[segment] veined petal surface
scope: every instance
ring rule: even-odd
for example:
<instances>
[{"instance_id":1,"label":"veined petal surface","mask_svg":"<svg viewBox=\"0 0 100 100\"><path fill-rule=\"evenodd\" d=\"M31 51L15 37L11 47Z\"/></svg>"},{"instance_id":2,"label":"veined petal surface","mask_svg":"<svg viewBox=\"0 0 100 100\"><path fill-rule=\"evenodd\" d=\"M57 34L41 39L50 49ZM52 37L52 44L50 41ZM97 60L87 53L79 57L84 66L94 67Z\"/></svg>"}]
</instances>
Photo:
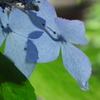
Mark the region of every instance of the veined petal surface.
<instances>
[{"instance_id":1,"label":"veined petal surface","mask_svg":"<svg viewBox=\"0 0 100 100\"><path fill-rule=\"evenodd\" d=\"M39 10L40 11L36 12L38 16L39 16L44 19L45 19L46 23L45 28L51 33L54 38L55 36L56 35L52 34L54 32L59 33L59 31L57 27L55 21L56 16L57 17L55 9L51 3L47 0L40 0L40 3L38 3L39 9ZM37 0L37 1L38 1L39 0Z\"/></svg>"},{"instance_id":2,"label":"veined petal surface","mask_svg":"<svg viewBox=\"0 0 100 100\"><path fill-rule=\"evenodd\" d=\"M51 16L53 17L50 17L50 21L53 21L51 19L53 19L57 17L55 9L53 5L47 0L40 0L40 3L38 3L39 9L40 10L36 13L45 19L48 19L48 16ZM37 2L39 1L37 0L36 0Z\"/></svg>"},{"instance_id":3,"label":"veined petal surface","mask_svg":"<svg viewBox=\"0 0 100 100\"><path fill-rule=\"evenodd\" d=\"M0 19L3 26L6 27L8 23L8 14L7 13L5 9L3 13L3 11L1 7L0 8Z\"/></svg>"},{"instance_id":4,"label":"veined petal surface","mask_svg":"<svg viewBox=\"0 0 100 100\"><path fill-rule=\"evenodd\" d=\"M29 78L29 77L32 73L35 66L35 63L27 63L25 57L26 59L26 50L24 50L27 40L27 39L19 35L14 33L10 33L7 37L6 41L6 45L4 54L10 59L12 60L10 61L14 61L13 62L20 71L28 78Z\"/></svg>"},{"instance_id":5,"label":"veined petal surface","mask_svg":"<svg viewBox=\"0 0 100 100\"><path fill-rule=\"evenodd\" d=\"M33 44L36 45L38 52L38 57L39 57L37 61L37 62L42 63L54 61L56 58L57 60L58 55L59 57L60 47L60 43L58 42L53 41L46 33L43 33L41 37L37 39L35 39L31 42L35 43Z\"/></svg>"},{"instance_id":6,"label":"veined petal surface","mask_svg":"<svg viewBox=\"0 0 100 100\"><path fill-rule=\"evenodd\" d=\"M88 43L87 39L85 37L85 30L84 23L78 20L68 20L57 17L56 20L55 20L58 27L60 31L60 33L62 36L63 37L64 37L66 41L77 44L82 45L84 45Z\"/></svg>"},{"instance_id":7,"label":"veined petal surface","mask_svg":"<svg viewBox=\"0 0 100 100\"><path fill-rule=\"evenodd\" d=\"M91 66L90 68L91 64L88 58L84 53L74 46L72 44L68 43L63 43L61 49L62 47L62 54L63 62L65 67L72 76L77 80L80 87L81 88L84 90L88 90L88 80L91 74Z\"/></svg>"},{"instance_id":8,"label":"veined petal surface","mask_svg":"<svg viewBox=\"0 0 100 100\"><path fill-rule=\"evenodd\" d=\"M15 9L10 13L9 20L9 25L12 31L18 34L19 32L19 35L23 36L27 38L29 34L36 30L40 30L35 26L34 26L27 14L26 14L21 11L17 9Z\"/></svg>"},{"instance_id":9,"label":"veined petal surface","mask_svg":"<svg viewBox=\"0 0 100 100\"><path fill-rule=\"evenodd\" d=\"M37 62L42 63L49 62L53 61L58 57L60 49L60 43L53 40L51 38L52 37L56 38L56 39L58 38L57 33L58 35L59 31L57 27L55 22L55 18L57 17L54 7L46 0L40 0L40 3L38 3L39 8L39 11L36 12L34 11L36 14L38 16L44 19L45 19L45 24L43 26L49 33L51 36L51 37L49 37L50 36L46 34L49 34L44 31L43 32L42 36L36 39L32 38L34 39L32 41L34 45L36 45L38 52L38 57L39 57L37 61ZM36 1L38 2L38 0Z\"/></svg>"}]
</instances>

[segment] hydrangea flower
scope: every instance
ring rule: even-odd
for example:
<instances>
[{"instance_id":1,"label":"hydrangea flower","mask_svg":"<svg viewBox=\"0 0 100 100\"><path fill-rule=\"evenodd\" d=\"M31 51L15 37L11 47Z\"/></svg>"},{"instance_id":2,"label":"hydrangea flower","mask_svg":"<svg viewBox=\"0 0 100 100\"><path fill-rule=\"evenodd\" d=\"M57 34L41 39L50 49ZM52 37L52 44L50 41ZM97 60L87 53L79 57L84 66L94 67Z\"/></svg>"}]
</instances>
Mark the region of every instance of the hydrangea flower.
<instances>
[{"instance_id":1,"label":"hydrangea flower","mask_svg":"<svg viewBox=\"0 0 100 100\"><path fill-rule=\"evenodd\" d=\"M38 53L36 48L34 44L32 52L33 50L34 53L35 51L35 56L32 63L31 64L27 58L26 60L26 55L27 55L29 55L31 52L30 50L28 53L28 54L27 53L27 45L28 35L31 33L35 33L33 32L38 30L39 33L39 29L40 28L35 27L32 22L31 22L29 17L24 13L17 9L15 9L9 14L9 18L6 11L2 12L2 8L0 8L0 46L2 45L5 39L6 39L6 42L4 54L5 55L13 61L13 62L22 73L27 77L29 77L31 75L36 63L36 61L38 57ZM36 38L38 37L34 37L34 39ZM39 38L40 36L40 35L38 36ZM40 33L41 35L41 31Z\"/></svg>"},{"instance_id":2,"label":"hydrangea flower","mask_svg":"<svg viewBox=\"0 0 100 100\"><path fill-rule=\"evenodd\" d=\"M41 35L43 36L38 39L34 40L34 42L38 49L42 51L38 52L39 53L38 57L39 55L39 59L37 61L41 63L50 62L55 60L58 56L59 50L60 49L59 47L57 43L55 41L51 41L52 36L54 40L56 38L57 38L56 34L54 34L56 29L56 33L59 33L59 31L57 27L56 28L55 18L57 17L54 7L46 0L41 0L38 6L39 6L40 10L37 12L36 13L37 16L41 16L41 18L45 19L46 22L44 23L40 21L40 22L50 34L46 33L47 34L43 34ZM49 46L50 46L50 48L52 48L50 51L49 49L49 47L47 52L45 52L44 48L45 48ZM48 52L50 52L50 55L47 55L47 53ZM59 48L59 49L57 49L57 51L53 49L55 49L55 48ZM28 36L31 37L31 34ZM41 40L42 42L40 43ZM43 39L44 41L42 41ZM32 13L31 14L32 16ZM34 14L33 15L34 17ZM45 37L45 40L44 39Z\"/></svg>"},{"instance_id":3,"label":"hydrangea flower","mask_svg":"<svg viewBox=\"0 0 100 100\"><path fill-rule=\"evenodd\" d=\"M88 80L91 74L91 65L90 61L86 55L81 51L77 48L70 43L72 43L76 44L83 45L87 44L87 40L85 37L85 30L83 22L76 20L72 20L72 21L64 19L57 17L55 11L53 7L48 1L44 0L42 0L39 5L40 10L37 13L37 14L46 20L45 28L47 29L50 34L48 35L44 30L44 32L40 38L31 40L34 45L36 45L38 52L38 57L37 62L42 63L54 61L58 57L60 52L60 48L61 48L63 61L64 65L64 66L68 71L77 81L81 89L82 88L84 90L88 90ZM29 34L29 37L31 37L32 35L33 34ZM51 39L50 37L51 35Z\"/></svg>"},{"instance_id":4,"label":"hydrangea flower","mask_svg":"<svg viewBox=\"0 0 100 100\"><path fill-rule=\"evenodd\" d=\"M72 43L76 44L83 45L87 44L87 41L84 35L85 35L85 31L84 24L80 21L76 20L72 20L72 21L59 18L56 18L56 23L60 31L60 35L62 39L61 40L61 46L62 54L63 62L65 67L72 76L77 80L80 87L81 88L84 90L88 90L88 80L91 74L91 65L90 61L86 55L81 51L77 48L70 43Z\"/></svg>"}]
</instances>

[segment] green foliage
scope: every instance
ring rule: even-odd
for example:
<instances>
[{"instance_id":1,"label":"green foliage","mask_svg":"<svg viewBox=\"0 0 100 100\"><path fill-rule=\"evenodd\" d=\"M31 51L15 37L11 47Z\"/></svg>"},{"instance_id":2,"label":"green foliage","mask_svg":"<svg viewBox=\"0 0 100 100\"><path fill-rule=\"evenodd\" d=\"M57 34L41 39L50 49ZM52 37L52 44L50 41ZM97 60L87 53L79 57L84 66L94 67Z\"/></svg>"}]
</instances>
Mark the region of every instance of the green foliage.
<instances>
[{"instance_id":1,"label":"green foliage","mask_svg":"<svg viewBox=\"0 0 100 100\"><path fill-rule=\"evenodd\" d=\"M6 41L5 40L0 48L0 51L3 55L5 46Z\"/></svg>"},{"instance_id":2,"label":"green foliage","mask_svg":"<svg viewBox=\"0 0 100 100\"><path fill-rule=\"evenodd\" d=\"M87 34L87 38L89 39L89 43L87 49L86 47L86 52L87 54L90 58L93 65L94 66L98 66L96 67L100 66L100 1L98 0L97 1L97 2L92 5L87 11L86 9L86 18L87 18L85 22Z\"/></svg>"},{"instance_id":3,"label":"green foliage","mask_svg":"<svg viewBox=\"0 0 100 100\"><path fill-rule=\"evenodd\" d=\"M85 1L83 0L75 0L78 1L76 2L80 4Z\"/></svg>"},{"instance_id":4,"label":"green foliage","mask_svg":"<svg viewBox=\"0 0 100 100\"><path fill-rule=\"evenodd\" d=\"M25 75L21 74L21 73L14 65L12 62L0 53L0 100L36 100L36 95L35 97L34 89L31 85L29 81L28 81L26 77L23 76Z\"/></svg>"},{"instance_id":5,"label":"green foliage","mask_svg":"<svg viewBox=\"0 0 100 100\"><path fill-rule=\"evenodd\" d=\"M37 64L36 68L33 74L30 79L31 82L35 88L36 92L39 97L44 98L43 100L99 100L100 98L99 92L100 90L100 80L98 80L96 76L92 75L92 76L89 81L90 87L89 91L84 91L80 89L77 83L74 78L73 79L71 75L69 75L69 74L65 69L63 66L61 58L61 56L55 61L50 63L42 64Z\"/></svg>"}]
</instances>

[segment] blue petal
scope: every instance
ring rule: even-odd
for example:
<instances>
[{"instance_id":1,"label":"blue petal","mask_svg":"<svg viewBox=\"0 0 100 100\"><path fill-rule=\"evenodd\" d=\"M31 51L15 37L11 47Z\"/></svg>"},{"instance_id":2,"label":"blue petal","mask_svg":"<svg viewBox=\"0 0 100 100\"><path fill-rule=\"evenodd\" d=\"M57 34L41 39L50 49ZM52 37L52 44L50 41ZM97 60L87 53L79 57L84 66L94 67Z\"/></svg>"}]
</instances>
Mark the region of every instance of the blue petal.
<instances>
[{"instance_id":1,"label":"blue petal","mask_svg":"<svg viewBox=\"0 0 100 100\"><path fill-rule=\"evenodd\" d=\"M44 21L46 20L42 18L37 15L37 13L30 11L28 11L28 13L36 18L41 24L45 26L46 21ZM34 26L35 26L40 29L41 29L41 26L35 21L31 18L30 19Z\"/></svg>"},{"instance_id":2,"label":"blue petal","mask_svg":"<svg viewBox=\"0 0 100 100\"><path fill-rule=\"evenodd\" d=\"M91 64L88 58L84 53L74 46L68 43L63 43L62 46L62 54L64 65L65 67L72 76L77 80L80 87L81 88L84 90L88 90L88 80L91 74L91 66L90 68Z\"/></svg>"},{"instance_id":3,"label":"blue petal","mask_svg":"<svg viewBox=\"0 0 100 100\"><path fill-rule=\"evenodd\" d=\"M40 0L40 3L38 3L38 6L39 6L39 11L35 13L37 13L37 16L40 16L42 18L45 19L46 22L46 25L45 26L46 26L46 28L49 32L52 32L51 30L55 31L56 33L59 33L59 31L56 25L55 20L56 17L57 17L56 12L53 6L48 0ZM35 0L38 1L38 0ZM50 30L50 29L52 29Z\"/></svg>"},{"instance_id":4,"label":"blue petal","mask_svg":"<svg viewBox=\"0 0 100 100\"><path fill-rule=\"evenodd\" d=\"M28 37L28 38L33 39L38 39L41 35L42 37L42 33L44 32L39 31L35 31L31 33L30 33Z\"/></svg>"},{"instance_id":5,"label":"blue petal","mask_svg":"<svg viewBox=\"0 0 100 100\"><path fill-rule=\"evenodd\" d=\"M5 12L5 9L3 13L2 8L0 8L0 19L2 23L3 26L6 27L8 23L8 16L6 10Z\"/></svg>"},{"instance_id":6,"label":"blue petal","mask_svg":"<svg viewBox=\"0 0 100 100\"><path fill-rule=\"evenodd\" d=\"M32 42L31 40L28 40L27 44L27 48L26 49L27 52L26 55L27 53L26 58L26 62L31 63L37 63L38 56L38 52L36 47Z\"/></svg>"},{"instance_id":7,"label":"blue petal","mask_svg":"<svg viewBox=\"0 0 100 100\"><path fill-rule=\"evenodd\" d=\"M82 45L88 44L86 43L88 42L87 39L85 37L85 28L83 22L82 22L78 20L68 20L60 18L56 18L56 23L60 31L62 36L64 37L66 41L77 44Z\"/></svg>"},{"instance_id":8,"label":"blue petal","mask_svg":"<svg viewBox=\"0 0 100 100\"><path fill-rule=\"evenodd\" d=\"M55 9L53 5L47 0L40 0L40 4L39 2L38 5L40 10L37 12L36 13L42 17L44 17L44 19L47 19L47 16L51 16L52 14L52 17L50 17L50 20L56 18L57 17ZM36 0L37 2L39 1L37 0Z\"/></svg>"},{"instance_id":9,"label":"blue petal","mask_svg":"<svg viewBox=\"0 0 100 100\"><path fill-rule=\"evenodd\" d=\"M36 46L38 51L38 55L39 59L38 58L37 62L42 63L49 62L53 61L58 57L60 48L60 43L58 42L53 41L47 34L47 33L44 32L42 36L41 37L37 39L33 39L33 41L32 41L35 46ZM44 26L49 32L52 36L53 37L57 38L57 35L59 32L58 28L57 27L55 21L56 16L57 18L56 13L54 7L46 0L41 0L39 4L38 2L39 10L38 12L35 12L37 16L40 16L43 20L44 18L46 22ZM56 32L57 34L55 34L53 33ZM41 23L41 22L39 19L40 23Z\"/></svg>"},{"instance_id":10,"label":"blue petal","mask_svg":"<svg viewBox=\"0 0 100 100\"><path fill-rule=\"evenodd\" d=\"M13 32L18 33L20 33L18 34L25 37L29 37L27 36L34 31L38 30L40 29L33 25L33 24L30 19L26 14L21 11L17 9L15 9L10 13L9 20L9 25Z\"/></svg>"},{"instance_id":11,"label":"blue petal","mask_svg":"<svg viewBox=\"0 0 100 100\"><path fill-rule=\"evenodd\" d=\"M1 7L0 10L0 46L1 46L5 38L5 36L3 32L3 28L2 30L1 26L6 26L8 21L8 17L6 12L5 10L3 14L2 9Z\"/></svg>"},{"instance_id":12,"label":"blue petal","mask_svg":"<svg viewBox=\"0 0 100 100\"><path fill-rule=\"evenodd\" d=\"M28 78L32 73L35 66L35 63L27 63L25 59L26 59L26 50L25 50L27 39L23 37L21 37L21 36L14 33L12 33L8 35L6 41L6 45L4 54L10 59L11 59L11 60L22 73Z\"/></svg>"},{"instance_id":13,"label":"blue petal","mask_svg":"<svg viewBox=\"0 0 100 100\"><path fill-rule=\"evenodd\" d=\"M46 33L42 33L44 34L40 37L41 38L35 39L32 41L34 45L36 45L38 52L38 57L39 57L37 61L37 62L42 63L54 61L56 58L57 60L58 54L59 56L60 47L60 43L58 42L53 41Z\"/></svg>"},{"instance_id":14,"label":"blue petal","mask_svg":"<svg viewBox=\"0 0 100 100\"><path fill-rule=\"evenodd\" d=\"M30 34L29 35L26 49L27 53L25 54L27 54L26 57L26 61L32 63L32 62L36 63L38 58L38 53L37 48L31 40L33 39L37 39L41 36L43 32L35 31Z\"/></svg>"}]
</instances>

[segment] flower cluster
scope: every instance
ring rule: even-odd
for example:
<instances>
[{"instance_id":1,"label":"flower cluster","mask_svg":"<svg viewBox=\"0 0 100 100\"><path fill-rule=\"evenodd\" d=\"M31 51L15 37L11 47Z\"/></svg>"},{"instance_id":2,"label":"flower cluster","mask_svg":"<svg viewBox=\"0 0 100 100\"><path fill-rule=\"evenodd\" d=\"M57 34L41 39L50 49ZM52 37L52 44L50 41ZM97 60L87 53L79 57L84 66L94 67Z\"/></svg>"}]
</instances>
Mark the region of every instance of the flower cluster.
<instances>
[{"instance_id":1,"label":"flower cluster","mask_svg":"<svg viewBox=\"0 0 100 100\"><path fill-rule=\"evenodd\" d=\"M16 8L15 8L11 11L9 15L8 14L6 10L2 11L3 6L1 6L0 11L0 47L3 43L5 39L7 41L6 42L4 54L6 56L13 61L17 68L27 77L29 77L32 73L35 66L37 62L41 63L50 62L56 60L59 55L60 49L61 49L63 61L65 67L68 71L77 81L80 87L84 90L88 90L88 80L91 74L91 64L88 58L84 53L74 46L72 44L84 45L87 44L87 40L85 37L85 30L84 23L78 20L70 20L64 19L57 17L54 7L46 0L40 0L42 1L35 0L7 0L6 4L9 1L9 3L12 4L20 2L24 5L25 5L24 12ZM32 6L33 7L35 8L33 10Z\"/></svg>"}]
</instances>

